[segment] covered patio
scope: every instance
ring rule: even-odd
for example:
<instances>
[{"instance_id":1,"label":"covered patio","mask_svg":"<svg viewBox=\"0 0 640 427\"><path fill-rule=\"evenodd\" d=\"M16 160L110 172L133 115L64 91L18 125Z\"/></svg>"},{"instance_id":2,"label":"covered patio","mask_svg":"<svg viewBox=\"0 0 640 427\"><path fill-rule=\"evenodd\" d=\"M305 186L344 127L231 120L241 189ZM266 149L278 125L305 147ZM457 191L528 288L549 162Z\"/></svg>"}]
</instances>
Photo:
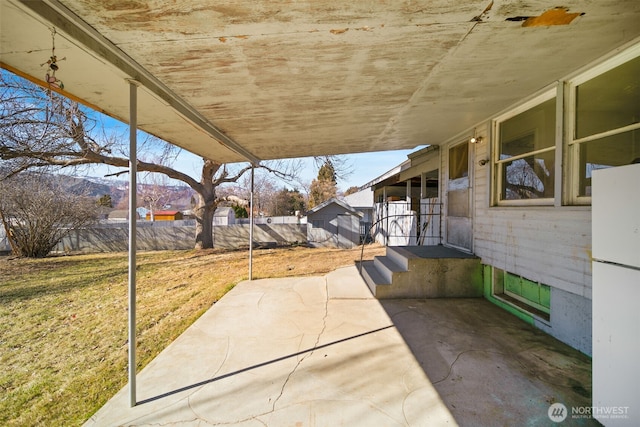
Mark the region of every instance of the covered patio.
<instances>
[{"instance_id":1,"label":"covered patio","mask_svg":"<svg viewBox=\"0 0 640 427\"><path fill-rule=\"evenodd\" d=\"M589 358L482 299L375 300L354 266L339 269L325 276L247 281L238 285L176 340L138 375L139 404L130 408L126 386L84 425L93 426L177 424L184 425L220 424L234 426L305 426L550 425L549 408L555 402L579 410L590 407L591 367ZM600 425L594 420L569 416L562 425Z\"/></svg>"},{"instance_id":2,"label":"covered patio","mask_svg":"<svg viewBox=\"0 0 640 427\"><path fill-rule=\"evenodd\" d=\"M0 67L131 124L130 171L135 172L137 128L219 163L249 162L255 166L266 160L434 146L477 135L477 126L552 87L571 74L581 72L637 43L640 32L640 3L636 0L553 3L545 0L374 2L315 1L285 2L261 0L246 3L181 0L174 1L6 0L0 2ZM591 406L589 359L482 300L375 301L354 271L341 271L326 278L244 282L207 313L138 376L140 388L136 394L135 349L135 309L129 327L132 359L129 390L124 389L87 423L109 425L181 422L256 425L369 425L496 424L547 424L549 405L562 402L567 408ZM135 307L135 240L130 247L130 306ZM588 419L571 419L564 422L589 423Z\"/></svg>"},{"instance_id":3,"label":"covered patio","mask_svg":"<svg viewBox=\"0 0 640 427\"><path fill-rule=\"evenodd\" d=\"M391 150L443 143L561 78L618 49L639 36L640 5L634 0L600 2L564 1L562 5L544 0L476 0L453 3L447 0L356 2L330 0L297 2L262 0L248 2L196 0L161 1L5 0L0 3L0 66L76 99L125 122L130 121L129 84L138 84L137 127L196 154L224 163ZM55 78L64 84L44 82L52 56L56 56Z\"/></svg>"}]
</instances>

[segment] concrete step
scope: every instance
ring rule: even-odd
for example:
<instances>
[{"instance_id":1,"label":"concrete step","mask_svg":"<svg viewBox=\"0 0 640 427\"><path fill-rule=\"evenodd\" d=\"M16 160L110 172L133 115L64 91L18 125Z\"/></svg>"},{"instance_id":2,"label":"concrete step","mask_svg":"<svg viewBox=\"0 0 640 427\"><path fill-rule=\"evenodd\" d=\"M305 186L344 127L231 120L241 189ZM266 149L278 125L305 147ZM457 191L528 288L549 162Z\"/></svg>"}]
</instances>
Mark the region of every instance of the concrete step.
<instances>
[{"instance_id":1,"label":"concrete step","mask_svg":"<svg viewBox=\"0 0 640 427\"><path fill-rule=\"evenodd\" d=\"M385 279L388 283L392 283L394 274L400 272L407 271L407 268L402 265L403 264L398 264L395 260L387 256L375 256L373 261L375 266L378 271Z\"/></svg>"},{"instance_id":2,"label":"concrete step","mask_svg":"<svg viewBox=\"0 0 640 427\"><path fill-rule=\"evenodd\" d=\"M386 248L386 256L396 264L405 270L409 270L409 259L411 258L411 254L405 250L401 247L393 247L391 246Z\"/></svg>"},{"instance_id":3,"label":"concrete step","mask_svg":"<svg viewBox=\"0 0 640 427\"><path fill-rule=\"evenodd\" d=\"M373 261L363 261L362 275L375 297L379 299L396 298L455 298L482 297L482 271L480 259L472 254L466 253L450 248L438 246L432 247L388 247L385 256L376 256Z\"/></svg>"},{"instance_id":4,"label":"concrete step","mask_svg":"<svg viewBox=\"0 0 640 427\"><path fill-rule=\"evenodd\" d=\"M360 262L359 268L361 268L361 274L364 280L367 284L373 295L376 296L379 287L386 287L390 286L391 282L386 280L380 273L376 267L373 261L367 261L369 260Z\"/></svg>"}]
</instances>

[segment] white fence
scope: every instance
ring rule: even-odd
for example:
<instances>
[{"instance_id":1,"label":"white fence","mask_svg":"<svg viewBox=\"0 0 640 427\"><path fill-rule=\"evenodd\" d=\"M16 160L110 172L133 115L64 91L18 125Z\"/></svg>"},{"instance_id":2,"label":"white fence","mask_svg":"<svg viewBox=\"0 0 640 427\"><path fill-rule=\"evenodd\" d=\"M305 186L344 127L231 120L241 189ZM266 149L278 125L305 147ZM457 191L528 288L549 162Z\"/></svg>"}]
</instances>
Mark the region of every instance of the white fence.
<instances>
[{"instance_id":1,"label":"white fence","mask_svg":"<svg viewBox=\"0 0 640 427\"><path fill-rule=\"evenodd\" d=\"M376 203L374 211L374 222L371 228L371 233L375 241L388 246L430 246L440 244L442 240L441 233L441 205L436 197L431 199L422 199L420 205L420 214L412 210L410 203L403 201L394 202Z\"/></svg>"},{"instance_id":2,"label":"white fence","mask_svg":"<svg viewBox=\"0 0 640 427\"><path fill-rule=\"evenodd\" d=\"M128 250L128 222L124 221L120 222L103 222L90 227L74 230L54 248L53 253L91 252L116 252ZM178 220L174 221L137 221L137 250L184 250L193 249L195 245L195 220ZM301 224L284 222L275 223L255 223L253 240L256 246L277 246L306 243L307 236L306 223ZM236 224L227 226L215 226L213 230L214 248L232 248L249 247L249 224ZM11 248L2 227L0 227L0 252L11 252Z\"/></svg>"},{"instance_id":3,"label":"white fence","mask_svg":"<svg viewBox=\"0 0 640 427\"><path fill-rule=\"evenodd\" d=\"M300 225L308 223L306 217L301 218L294 216L279 216L269 217L259 216L254 218L254 224L263 224L267 225L276 224L298 224ZM250 224L250 218L236 218L236 224L241 224L246 225Z\"/></svg>"}]
</instances>

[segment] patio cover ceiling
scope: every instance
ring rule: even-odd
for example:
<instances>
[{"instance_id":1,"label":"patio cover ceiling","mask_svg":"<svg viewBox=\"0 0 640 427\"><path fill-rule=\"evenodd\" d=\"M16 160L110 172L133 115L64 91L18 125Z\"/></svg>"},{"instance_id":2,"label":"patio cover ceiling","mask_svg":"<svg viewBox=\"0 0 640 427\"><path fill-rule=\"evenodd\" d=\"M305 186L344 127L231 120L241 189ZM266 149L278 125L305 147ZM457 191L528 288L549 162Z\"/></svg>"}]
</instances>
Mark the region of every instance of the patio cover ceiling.
<instances>
[{"instance_id":1,"label":"patio cover ceiling","mask_svg":"<svg viewBox=\"0 0 640 427\"><path fill-rule=\"evenodd\" d=\"M0 65L20 74L43 81L52 47L51 27L56 29L55 46L60 68L56 76L64 82L64 92L120 120L127 121L129 105L127 78L140 81L138 122L141 129L195 153L222 162L233 162L400 149L441 143L598 58L640 37L640 3L636 0L564 1L560 10L557 3L540 0L475 0L373 1L311 0L307 1L255 0L250 2L198 0L59 0L30 1L6 0L0 1Z\"/></svg>"}]
</instances>

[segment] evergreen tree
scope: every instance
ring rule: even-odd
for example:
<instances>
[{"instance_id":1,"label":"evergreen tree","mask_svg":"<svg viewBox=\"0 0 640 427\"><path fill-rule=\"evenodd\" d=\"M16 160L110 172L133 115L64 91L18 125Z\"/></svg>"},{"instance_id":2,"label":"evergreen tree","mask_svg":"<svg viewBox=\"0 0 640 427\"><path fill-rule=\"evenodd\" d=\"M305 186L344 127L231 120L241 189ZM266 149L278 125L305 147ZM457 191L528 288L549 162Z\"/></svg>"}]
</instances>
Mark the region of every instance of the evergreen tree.
<instances>
[{"instance_id":1,"label":"evergreen tree","mask_svg":"<svg viewBox=\"0 0 640 427\"><path fill-rule=\"evenodd\" d=\"M294 215L296 211L304 212L305 208L305 203L303 194L296 189L290 190L285 188L276 194L276 201L274 211L274 215L281 216L285 216Z\"/></svg>"},{"instance_id":2,"label":"evergreen tree","mask_svg":"<svg viewBox=\"0 0 640 427\"><path fill-rule=\"evenodd\" d=\"M333 182L334 184L338 182L337 181L336 172L332 162L330 160L326 160L319 170L317 179L320 181Z\"/></svg>"},{"instance_id":3,"label":"evergreen tree","mask_svg":"<svg viewBox=\"0 0 640 427\"><path fill-rule=\"evenodd\" d=\"M309 202L309 207L312 208L336 196L337 192L337 181L335 169L331 161L327 158L319 170L317 179L313 180L310 187Z\"/></svg>"},{"instance_id":4,"label":"evergreen tree","mask_svg":"<svg viewBox=\"0 0 640 427\"><path fill-rule=\"evenodd\" d=\"M237 205L233 205L232 208L234 210L236 219L237 218L248 218L248 216L249 216L246 208L242 206Z\"/></svg>"}]
</instances>

